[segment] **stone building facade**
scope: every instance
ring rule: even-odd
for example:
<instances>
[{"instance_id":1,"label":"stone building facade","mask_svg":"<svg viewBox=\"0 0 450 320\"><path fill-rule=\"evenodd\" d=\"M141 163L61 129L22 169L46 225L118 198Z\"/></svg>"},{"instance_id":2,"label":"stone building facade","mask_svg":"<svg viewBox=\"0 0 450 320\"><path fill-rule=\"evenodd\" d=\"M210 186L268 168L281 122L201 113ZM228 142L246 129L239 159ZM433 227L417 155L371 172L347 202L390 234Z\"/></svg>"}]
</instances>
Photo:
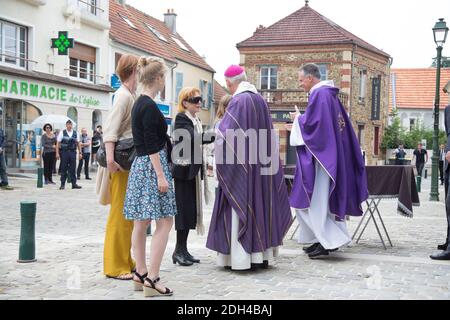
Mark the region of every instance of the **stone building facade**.
<instances>
[{"instance_id":1,"label":"stone building facade","mask_svg":"<svg viewBox=\"0 0 450 320\"><path fill-rule=\"evenodd\" d=\"M333 80L335 85L341 89L340 98L347 110L361 145L361 149L365 152L367 164L376 164L382 157L380 148L381 140L388 118L390 67L391 59L389 55L374 47L338 26L306 5L298 11L267 28L259 27L253 36L237 45L240 52L240 64L245 67L250 82L254 83L269 103L275 127L279 130L282 160L284 164L295 164L295 150L289 147L289 133L286 129L286 125L289 121L289 112L293 112L296 104L304 113L309 96L298 87L298 71L303 64L314 63L319 65L323 80ZM379 112L372 109L373 80L379 95L375 97L378 102L373 105Z\"/></svg>"}]
</instances>

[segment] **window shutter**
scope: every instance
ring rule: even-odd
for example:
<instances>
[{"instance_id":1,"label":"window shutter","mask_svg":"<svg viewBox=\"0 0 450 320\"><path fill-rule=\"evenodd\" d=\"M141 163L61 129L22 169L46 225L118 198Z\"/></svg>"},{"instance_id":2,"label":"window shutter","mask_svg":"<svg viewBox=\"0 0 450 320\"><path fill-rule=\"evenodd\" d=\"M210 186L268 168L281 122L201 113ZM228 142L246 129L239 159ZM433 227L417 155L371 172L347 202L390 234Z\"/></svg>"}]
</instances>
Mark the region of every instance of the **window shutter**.
<instances>
[{"instance_id":1,"label":"window shutter","mask_svg":"<svg viewBox=\"0 0 450 320\"><path fill-rule=\"evenodd\" d=\"M201 80L199 80L199 87L198 87L200 91L200 95L204 98L205 97L204 92L203 81ZM206 101L203 101L202 104L202 108L205 108L206 104Z\"/></svg>"},{"instance_id":2,"label":"window shutter","mask_svg":"<svg viewBox=\"0 0 450 320\"><path fill-rule=\"evenodd\" d=\"M208 108L209 110L212 106L213 98L213 92L212 83L208 83Z\"/></svg>"},{"instance_id":3,"label":"window shutter","mask_svg":"<svg viewBox=\"0 0 450 320\"><path fill-rule=\"evenodd\" d=\"M75 47L69 50L69 54L70 58L75 58L73 59L81 60L93 63L96 63L96 48L92 47L76 42L75 42L74 46Z\"/></svg>"}]
</instances>

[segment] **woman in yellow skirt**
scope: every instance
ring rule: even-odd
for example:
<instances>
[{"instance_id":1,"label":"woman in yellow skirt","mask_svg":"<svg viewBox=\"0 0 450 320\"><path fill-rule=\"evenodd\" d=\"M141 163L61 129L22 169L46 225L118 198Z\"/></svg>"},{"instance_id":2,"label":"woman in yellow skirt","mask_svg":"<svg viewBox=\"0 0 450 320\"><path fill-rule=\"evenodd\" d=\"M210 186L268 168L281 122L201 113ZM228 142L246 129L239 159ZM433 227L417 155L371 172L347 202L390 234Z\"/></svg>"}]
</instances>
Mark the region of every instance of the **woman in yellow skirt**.
<instances>
[{"instance_id":1,"label":"woman in yellow skirt","mask_svg":"<svg viewBox=\"0 0 450 320\"><path fill-rule=\"evenodd\" d=\"M116 72L122 82L122 86L118 89L114 95L114 99L113 106L105 123L103 141L105 145L107 161L107 168L99 167L97 178L97 183L96 190L100 197L99 201L103 205L111 204L106 230L104 248L104 273L107 277L122 280L132 280L135 267L135 263L131 255L131 237L133 229L133 221L127 221L123 215L123 208L127 186L129 172L122 169L114 160L114 148L117 141L124 139L132 138L131 119L131 111L135 101L136 81L136 69L139 58L132 55L123 55L120 59L117 66Z\"/></svg>"}]
</instances>

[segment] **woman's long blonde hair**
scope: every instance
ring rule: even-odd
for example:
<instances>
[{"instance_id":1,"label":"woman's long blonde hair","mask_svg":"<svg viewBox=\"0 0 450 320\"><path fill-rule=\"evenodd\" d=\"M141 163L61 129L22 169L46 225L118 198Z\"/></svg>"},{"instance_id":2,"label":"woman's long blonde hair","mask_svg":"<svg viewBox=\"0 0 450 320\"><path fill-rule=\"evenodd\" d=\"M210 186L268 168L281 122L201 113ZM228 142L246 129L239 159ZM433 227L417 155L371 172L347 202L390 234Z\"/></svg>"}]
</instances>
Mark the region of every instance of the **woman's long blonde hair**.
<instances>
[{"instance_id":1,"label":"woman's long blonde hair","mask_svg":"<svg viewBox=\"0 0 450 320\"><path fill-rule=\"evenodd\" d=\"M218 109L216 113L216 121L222 119L225 113L227 107L231 100L232 96L228 94L226 94L220 99Z\"/></svg>"}]
</instances>

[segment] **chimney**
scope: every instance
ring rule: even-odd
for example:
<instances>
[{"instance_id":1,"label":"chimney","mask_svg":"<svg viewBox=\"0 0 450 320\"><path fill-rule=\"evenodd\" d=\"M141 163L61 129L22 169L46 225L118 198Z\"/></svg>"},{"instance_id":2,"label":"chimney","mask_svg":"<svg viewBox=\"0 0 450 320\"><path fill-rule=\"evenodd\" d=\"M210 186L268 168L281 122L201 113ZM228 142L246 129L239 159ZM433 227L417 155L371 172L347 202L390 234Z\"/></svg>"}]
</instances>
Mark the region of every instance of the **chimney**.
<instances>
[{"instance_id":1,"label":"chimney","mask_svg":"<svg viewBox=\"0 0 450 320\"><path fill-rule=\"evenodd\" d=\"M168 8L167 13L164 14L164 21L166 25L171 31L174 34L176 34L176 20L177 14L175 14L174 9L169 9Z\"/></svg>"},{"instance_id":2,"label":"chimney","mask_svg":"<svg viewBox=\"0 0 450 320\"><path fill-rule=\"evenodd\" d=\"M266 28L262 25L259 25L256 30L255 29L254 35L260 31L264 30Z\"/></svg>"},{"instance_id":3,"label":"chimney","mask_svg":"<svg viewBox=\"0 0 450 320\"><path fill-rule=\"evenodd\" d=\"M118 3L124 6L126 5L126 0L117 0Z\"/></svg>"}]
</instances>

